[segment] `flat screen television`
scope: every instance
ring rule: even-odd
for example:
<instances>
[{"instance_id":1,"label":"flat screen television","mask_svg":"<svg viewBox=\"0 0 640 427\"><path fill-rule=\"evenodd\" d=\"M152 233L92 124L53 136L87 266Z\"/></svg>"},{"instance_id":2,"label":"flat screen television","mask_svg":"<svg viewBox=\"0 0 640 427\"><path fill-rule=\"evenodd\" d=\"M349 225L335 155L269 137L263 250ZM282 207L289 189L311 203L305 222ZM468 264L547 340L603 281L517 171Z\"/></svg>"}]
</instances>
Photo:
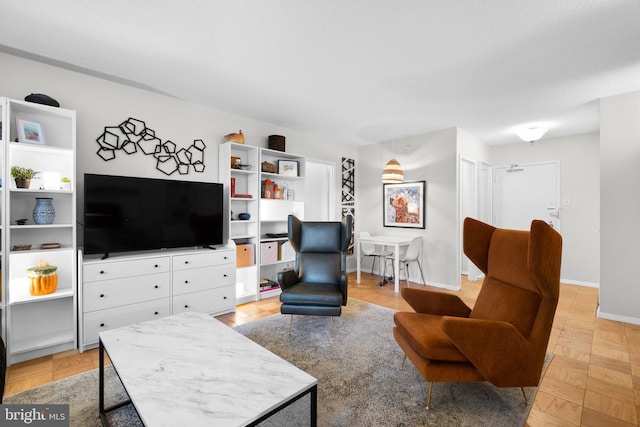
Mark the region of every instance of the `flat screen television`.
<instances>
[{"instance_id":1,"label":"flat screen television","mask_svg":"<svg viewBox=\"0 0 640 427\"><path fill-rule=\"evenodd\" d=\"M88 254L103 254L107 256L112 253L189 247L208 247L223 244L223 184L91 174L84 174L84 232L83 253Z\"/></svg>"}]
</instances>

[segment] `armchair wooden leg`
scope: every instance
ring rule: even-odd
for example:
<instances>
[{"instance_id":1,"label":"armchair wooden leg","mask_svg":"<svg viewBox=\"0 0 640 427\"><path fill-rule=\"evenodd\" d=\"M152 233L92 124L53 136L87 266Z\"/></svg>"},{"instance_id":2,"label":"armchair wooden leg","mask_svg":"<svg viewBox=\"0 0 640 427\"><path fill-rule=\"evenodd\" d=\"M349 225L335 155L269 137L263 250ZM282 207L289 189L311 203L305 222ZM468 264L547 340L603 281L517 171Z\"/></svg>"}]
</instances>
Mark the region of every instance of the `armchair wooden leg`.
<instances>
[{"instance_id":1,"label":"armchair wooden leg","mask_svg":"<svg viewBox=\"0 0 640 427\"><path fill-rule=\"evenodd\" d=\"M406 357L406 353L403 358L402 363L400 369L402 371L403 371L407 356Z\"/></svg>"},{"instance_id":2,"label":"armchair wooden leg","mask_svg":"<svg viewBox=\"0 0 640 427\"><path fill-rule=\"evenodd\" d=\"M291 315L290 320L290 322L288 331L288 335L291 335L292 325L293 319L293 315Z\"/></svg>"},{"instance_id":3,"label":"armchair wooden leg","mask_svg":"<svg viewBox=\"0 0 640 427\"><path fill-rule=\"evenodd\" d=\"M432 390L433 382L429 382L429 386L428 391L427 400L425 409L428 411L430 410L430 403Z\"/></svg>"},{"instance_id":4,"label":"armchair wooden leg","mask_svg":"<svg viewBox=\"0 0 640 427\"><path fill-rule=\"evenodd\" d=\"M521 389L524 399L526 405L530 404L529 403L527 396L525 392L524 387L521 387Z\"/></svg>"}]
</instances>

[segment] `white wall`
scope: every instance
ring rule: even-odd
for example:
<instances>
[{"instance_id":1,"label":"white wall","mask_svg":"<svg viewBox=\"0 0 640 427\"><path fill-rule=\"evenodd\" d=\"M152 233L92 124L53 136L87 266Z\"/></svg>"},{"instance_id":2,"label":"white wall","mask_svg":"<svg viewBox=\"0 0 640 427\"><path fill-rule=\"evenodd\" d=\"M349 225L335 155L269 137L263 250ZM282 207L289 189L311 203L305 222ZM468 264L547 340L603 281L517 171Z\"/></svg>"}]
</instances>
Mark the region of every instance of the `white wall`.
<instances>
[{"instance_id":1,"label":"white wall","mask_svg":"<svg viewBox=\"0 0 640 427\"><path fill-rule=\"evenodd\" d=\"M601 210L601 271L599 316L615 320L640 324L640 288L635 268L640 256L640 166L640 91L600 99Z\"/></svg>"},{"instance_id":2,"label":"white wall","mask_svg":"<svg viewBox=\"0 0 640 427\"><path fill-rule=\"evenodd\" d=\"M598 132L564 137L543 139L532 144L524 142L491 147L491 162L494 167L508 165L512 163L524 164L545 161L560 160L560 170L561 200L568 198L570 204L561 206L561 233L563 237L563 252L561 274L561 280L565 283L580 284L590 286L598 286L600 279L600 171L599 148L600 140Z\"/></svg>"},{"instance_id":3,"label":"white wall","mask_svg":"<svg viewBox=\"0 0 640 427\"><path fill-rule=\"evenodd\" d=\"M458 258L457 170L456 128L443 131L410 137L388 142L360 147L356 167L356 233L365 229L373 234L416 235L423 235L423 255L421 263L425 271L426 279L429 283L452 289L459 289ZM394 156L403 166L405 181L427 181L426 190L426 229L384 228L382 207L383 185L380 179L383 165ZM417 267L411 270L411 281L421 281Z\"/></svg>"},{"instance_id":4,"label":"white wall","mask_svg":"<svg viewBox=\"0 0 640 427\"><path fill-rule=\"evenodd\" d=\"M249 145L266 147L268 134L286 135L286 150L290 152L336 163L336 194L339 194L341 157L357 158L357 149L320 136L289 129L228 113L163 95L6 54L0 52L0 67L2 74L0 81L0 95L20 100L30 93L44 93L56 99L63 107L77 111L77 140L78 218L82 218L83 173L98 173L212 182L218 182L218 145L222 142L225 134L242 130ZM103 131L104 127L117 125L130 117L142 120L164 141L171 140L179 147L187 147L196 139L202 139L206 145L204 173L191 172L186 175L173 174L168 176L157 170L152 156L144 156L140 151L132 156L117 152L116 159L106 162L97 156L98 145L96 139Z\"/></svg>"}]
</instances>

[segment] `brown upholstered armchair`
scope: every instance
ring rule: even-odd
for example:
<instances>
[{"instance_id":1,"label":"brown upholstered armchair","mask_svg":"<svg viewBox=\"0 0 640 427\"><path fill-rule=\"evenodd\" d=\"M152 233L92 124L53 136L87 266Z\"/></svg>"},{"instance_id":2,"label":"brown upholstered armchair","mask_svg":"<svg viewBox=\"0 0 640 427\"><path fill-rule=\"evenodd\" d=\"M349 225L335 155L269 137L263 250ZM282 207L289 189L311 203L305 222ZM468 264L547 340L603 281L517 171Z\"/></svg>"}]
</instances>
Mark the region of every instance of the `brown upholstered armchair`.
<instances>
[{"instance_id":1,"label":"brown upholstered armchair","mask_svg":"<svg viewBox=\"0 0 640 427\"><path fill-rule=\"evenodd\" d=\"M467 217L464 223L464 252L475 265L485 273L485 278L472 310L456 295L419 288L402 288L402 296L416 312L397 312L394 317L394 337L405 354L402 365L408 357L429 384L426 409L429 410L433 382L454 382L487 381L499 387L538 386L558 299L562 243L562 237L544 221L534 220L529 231L499 229Z\"/></svg>"}]
</instances>

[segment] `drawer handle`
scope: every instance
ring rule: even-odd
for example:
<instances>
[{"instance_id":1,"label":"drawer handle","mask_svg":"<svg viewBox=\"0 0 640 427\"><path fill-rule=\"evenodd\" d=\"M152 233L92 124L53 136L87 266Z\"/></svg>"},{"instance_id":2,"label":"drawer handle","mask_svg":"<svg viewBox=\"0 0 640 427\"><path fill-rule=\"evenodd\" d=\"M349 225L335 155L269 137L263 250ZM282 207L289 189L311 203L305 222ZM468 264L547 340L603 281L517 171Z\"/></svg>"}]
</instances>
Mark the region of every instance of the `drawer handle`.
<instances>
[{"instance_id":1,"label":"drawer handle","mask_svg":"<svg viewBox=\"0 0 640 427\"><path fill-rule=\"evenodd\" d=\"M190 282L187 280L185 280L184 283L187 284Z\"/></svg>"},{"instance_id":2,"label":"drawer handle","mask_svg":"<svg viewBox=\"0 0 640 427\"><path fill-rule=\"evenodd\" d=\"M225 296L222 298L226 300L228 298Z\"/></svg>"},{"instance_id":3,"label":"drawer handle","mask_svg":"<svg viewBox=\"0 0 640 427\"><path fill-rule=\"evenodd\" d=\"M227 274L223 274L223 277L227 277Z\"/></svg>"},{"instance_id":4,"label":"drawer handle","mask_svg":"<svg viewBox=\"0 0 640 427\"><path fill-rule=\"evenodd\" d=\"M101 322L100 327L104 327L105 325L106 324L102 323Z\"/></svg>"},{"instance_id":5,"label":"drawer handle","mask_svg":"<svg viewBox=\"0 0 640 427\"><path fill-rule=\"evenodd\" d=\"M189 261L184 261L184 264L189 264Z\"/></svg>"},{"instance_id":6,"label":"drawer handle","mask_svg":"<svg viewBox=\"0 0 640 427\"><path fill-rule=\"evenodd\" d=\"M154 314L157 315L160 313L157 311L156 310Z\"/></svg>"},{"instance_id":7,"label":"drawer handle","mask_svg":"<svg viewBox=\"0 0 640 427\"><path fill-rule=\"evenodd\" d=\"M225 260L229 258L226 256L223 257ZM246 249L245 248L245 250L246 250Z\"/></svg>"},{"instance_id":8,"label":"drawer handle","mask_svg":"<svg viewBox=\"0 0 640 427\"><path fill-rule=\"evenodd\" d=\"M100 298L104 298L105 295L104 294L100 294Z\"/></svg>"},{"instance_id":9,"label":"drawer handle","mask_svg":"<svg viewBox=\"0 0 640 427\"><path fill-rule=\"evenodd\" d=\"M103 274L104 274L106 273L102 270L98 273L102 275Z\"/></svg>"},{"instance_id":10,"label":"drawer handle","mask_svg":"<svg viewBox=\"0 0 640 427\"><path fill-rule=\"evenodd\" d=\"M155 285L154 288L157 289L160 287L157 285Z\"/></svg>"},{"instance_id":11,"label":"drawer handle","mask_svg":"<svg viewBox=\"0 0 640 427\"><path fill-rule=\"evenodd\" d=\"M155 263L154 268L158 268L159 266L160 265L156 264Z\"/></svg>"},{"instance_id":12,"label":"drawer handle","mask_svg":"<svg viewBox=\"0 0 640 427\"><path fill-rule=\"evenodd\" d=\"M184 308L188 308L189 306L188 305L184 305Z\"/></svg>"}]
</instances>

